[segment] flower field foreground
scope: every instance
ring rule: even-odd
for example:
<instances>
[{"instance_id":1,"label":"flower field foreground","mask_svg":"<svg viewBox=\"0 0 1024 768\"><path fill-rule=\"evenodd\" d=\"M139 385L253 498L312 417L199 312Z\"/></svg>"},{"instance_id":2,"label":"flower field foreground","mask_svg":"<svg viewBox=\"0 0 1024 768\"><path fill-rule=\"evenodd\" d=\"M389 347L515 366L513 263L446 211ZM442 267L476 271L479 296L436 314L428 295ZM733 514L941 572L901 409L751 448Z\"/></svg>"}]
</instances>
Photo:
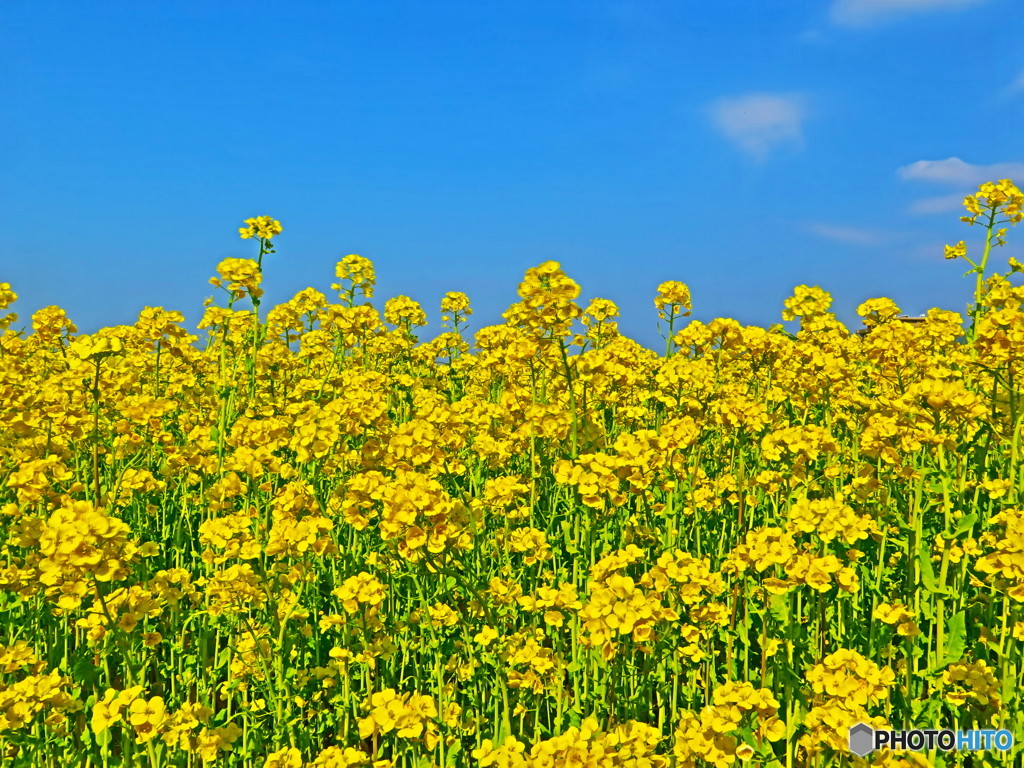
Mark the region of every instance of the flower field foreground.
<instances>
[{"instance_id":1,"label":"flower field foreground","mask_svg":"<svg viewBox=\"0 0 1024 768\"><path fill-rule=\"evenodd\" d=\"M59 307L39 309L22 332L13 313L0 318L0 760L2 766L265 766L269 768L476 768L970 765L965 753L876 751L861 759L848 752L848 726L1009 730L1018 746L972 755L973 765L1018 764L1024 733L1021 681L1024 634L1024 505L1022 477L1024 289L989 268L989 257L1022 216L1020 190L1003 180L966 199L968 221L984 233L982 256L970 258L963 242L946 249L977 277L968 316L935 309L921 323L902 322L893 301L874 298L859 308L868 332L851 334L828 310L832 299L818 287L798 286L782 317L801 322L796 335L722 320L681 326L691 301L683 283L663 283L654 300L668 340L662 355L619 335L612 301L577 302L581 289L551 261L528 271L504 324L465 335L469 299L450 292L441 303L446 332L427 344L415 338L426 313L407 296L373 309L374 266L357 255L339 262L333 300L310 288L271 310L261 307L262 261L272 256L283 227L268 216L248 220L241 234L259 244L258 259L225 259L212 282L224 291L223 307L209 303L196 338L176 312L147 307L136 323L82 336ZM9 285L1 285L0 312L17 299Z\"/></svg>"}]
</instances>

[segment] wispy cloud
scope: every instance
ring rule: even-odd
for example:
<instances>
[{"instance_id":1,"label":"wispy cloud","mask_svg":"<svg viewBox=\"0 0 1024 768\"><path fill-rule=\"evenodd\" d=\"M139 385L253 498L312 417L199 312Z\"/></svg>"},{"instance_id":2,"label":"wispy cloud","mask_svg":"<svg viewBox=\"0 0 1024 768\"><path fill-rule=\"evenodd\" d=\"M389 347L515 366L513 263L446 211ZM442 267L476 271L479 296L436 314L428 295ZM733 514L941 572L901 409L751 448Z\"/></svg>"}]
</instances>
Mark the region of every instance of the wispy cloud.
<instances>
[{"instance_id":1,"label":"wispy cloud","mask_svg":"<svg viewBox=\"0 0 1024 768\"><path fill-rule=\"evenodd\" d=\"M882 235L878 232L862 228L822 223L813 223L806 226L807 231L818 236L829 240L856 245L874 245L880 243L883 239Z\"/></svg>"},{"instance_id":2,"label":"wispy cloud","mask_svg":"<svg viewBox=\"0 0 1024 768\"><path fill-rule=\"evenodd\" d=\"M822 30L815 28L809 28L799 34L798 39L800 42L813 45L819 45L824 43L828 40L825 34Z\"/></svg>"},{"instance_id":3,"label":"wispy cloud","mask_svg":"<svg viewBox=\"0 0 1024 768\"><path fill-rule=\"evenodd\" d=\"M807 115L805 99L797 94L754 93L735 97L722 98L711 105L710 114L713 122L722 134L755 160L764 161L774 152L781 149L800 149L803 143L803 125Z\"/></svg>"},{"instance_id":4,"label":"wispy cloud","mask_svg":"<svg viewBox=\"0 0 1024 768\"><path fill-rule=\"evenodd\" d=\"M975 186L983 182L1007 178L1024 178L1024 163L1014 162L999 163L988 165L977 165L968 163L956 157L951 157L945 160L930 161L922 160L899 168L897 172L901 179L918 180L957 186Z\"/></svg>"},{"instance_id":5,"label":"wispy cloud","mask_svg":"<svg viewBox=\"0 0 1024 768\"><path fill-rule=\"evenodd\" d=\"M925 238L926 242L919 243L908 248L903 251L904 256L909 258L911 261L936 263L944 261L944 248L945 242L941 240L936 241L929 238Z\"/></svg>"},{"instance_id":6,"label":"wispy cloud","mask_svg":"<svg viewBox=\"0 0 1024 768\"><path fill-rule=\"evenodd\" d=\"M948 213L959 209L966 195L975 192L978 185L988 181L994 181L1007 178L1024 181L1024 163L1016 162L1008 162L985 165L979 165L968 163L955 156L944 160L922 160L900 167L897 171L897 175L904 180L920 181L959 189L957 193L951 193L919 199L909 205L909 212L919 214L931 214Z\"/></svg>"},{"instance_id":7,"label":"wispy cloud","mask_svg":"<svg viewBox=\"0 0 1024 768\"><path fill-rule=\"evenodd\" d=\"M987 0L834 0L830 8L831 21L838 26L853 28L869 27L913 15L932 11L961 9L987 2Z\"/></svg>"},{"instance_id":8,"label":"wispy cloud","mask_svg":"<svg viewBox=\"0 0 1024 768\"><path fill-rule=\"evenodd\" d=\"M909 206L909 212L917 214L940 214L949 213L961 209L966 194L955 194L928 197L915 201Z\"/></svg>"},{"instance_id":9,"label":"wispy cloud","mask_svg":"<svg viewBox=\"0 0 1024 768\"><path fill-rule=\"evenodd\" d=\"M1008 86L1003 89L1003 95L1006 97L1012 97L1024 93L1024 71L1022 71Z\"/></svg>"}]
</instances>

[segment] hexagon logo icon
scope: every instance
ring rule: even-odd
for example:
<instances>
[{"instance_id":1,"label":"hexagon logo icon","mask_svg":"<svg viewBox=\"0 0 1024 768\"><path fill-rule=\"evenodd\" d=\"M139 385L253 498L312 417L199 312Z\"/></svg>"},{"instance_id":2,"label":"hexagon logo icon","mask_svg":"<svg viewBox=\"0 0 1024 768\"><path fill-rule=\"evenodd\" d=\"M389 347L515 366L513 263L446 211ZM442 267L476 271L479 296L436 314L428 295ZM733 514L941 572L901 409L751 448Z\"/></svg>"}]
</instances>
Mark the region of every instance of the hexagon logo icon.
<instances>
[{"instance_id":1,"label":"hexagon logo icon","mask_svg":"<svg viewBox=\"0 0 1024 768\"><path fill-rule=\"evenodd\" d=\"M862 722L850 727L848 738L850 751L854 754L862 757L873 751L874 745L874 728Z\"/></svg>"}]
</instances>

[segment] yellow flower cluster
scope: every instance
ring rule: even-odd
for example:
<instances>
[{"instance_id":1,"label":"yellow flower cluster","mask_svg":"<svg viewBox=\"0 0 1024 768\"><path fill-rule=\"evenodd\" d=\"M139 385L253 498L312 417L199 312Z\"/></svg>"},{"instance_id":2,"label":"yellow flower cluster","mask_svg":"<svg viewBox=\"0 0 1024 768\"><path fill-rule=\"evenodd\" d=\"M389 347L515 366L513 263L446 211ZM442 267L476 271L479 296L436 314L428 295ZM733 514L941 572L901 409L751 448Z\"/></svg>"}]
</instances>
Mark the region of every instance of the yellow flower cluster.
<instances>
[{"instance_id":1,"label":"yellow flower cluster","mask_svg":"<svg viewBox=\"0 0 1024 768\"><path fill-rule=\"evenodd\" d=\"M360 609L360 605L368 606L371 610L380 606L386 595L387 587L379 579L364 571L345 580L341 586L332 591L333 595L341 601L344 608L349 614L357 613Z\"/></svg>"},{"instance_id":2,"label":"yellow flower cluster","mask_svg":"<svg viewBox=\"0 0 1024 768\"><path fill-rule=\"evenodd\" d=\"M419 303L406 296L400 296L389 299L385 304L384 317L387 323L398 326L423 326L427 324L427 317Z\"/></svg>"},{"instance_id":3,"label":"yellow flower cluster","mask_svg":"<svg viewBox=\"0 0 1024 768\"><path fill-rule=\"evenodd\" d=\"M234 651L229 666L230 676L233 682L237 684L240 690L249 690L249 680L262 681L267 679L267 659L271 658L273 648L268 628L262 625L240 627L236 641Z\"/></svg>"},{"instance_id":4,"label":"yellow flower cluster","mask_svg":"<svg viewBox=\"0 0 1024 768\"><path fill-rule=\"evenodd\" d=\"M562 460L555 468L555 479L559 484L575 486L581 498L582 503L589 507L596 509L619 506L625 502L626 497L620 490L619 462L616 457L602 453L582 454L577 461Z\"/></svg>"},{"instance_id":5,"label":"yellow flower cluster","mask_svg":"<svg viewBox=\"0 0 1024 768\"><path fill-rule=\"evenodd\" d=\"M787 530L794 535L812 533L825 542L831 542L837 539L851 546L879 531L874 519L866 515L858 515L852 507L845 503L841 495L830 498L813 500L805 498L797 499L790 508L787 517Z\"/></svg>"},{"instance_id":6,"label":"yellow flower cluster","mask_svg":"<svg viewBox=\"0 0 1024 768\"><path fill-rule=\"evenodd\" d=\"M273 505L273 521L264 550L267 555L277 558L300 558L309 553L322 556L335 549L335 544L328 534L335 528L334 522L322 514L314 490L307 484L297 480L286 485L276 494Z\"/></svg>"},{"instance_id":7,"label":"yellow flower cluster","mask_svg":"<svg viewBox=\"0 0 1024 768\"><path fill-rule=\"evenodd\" d=\"M349 295L349 305L351 305L357 290L361 293L364 298L372 298L376 277L373 265L370 260L355 254L350 254L337 263L335 273L339 282L331 285L334 290L345 291L345 281L350 282Z\"/></svg>"},{"instance_id":8,"label":"yellow flower cluster","mask_svg":"<svg viewBox=\"0 0 1024 768\"><path fill-rule=\"evenodd\" d=\"M895 673L888 667L881 668L855 651L848 649L841 649L826 657L808 671L807 678L817 699L802 721L806 732L799 740L800 747L810 756L846 751L848 747L848 728L857 723L866 723L875 728L883 728L887 725L883 718L870 716L867 706L886 700L895 682Z\"/></svg>"},{"instance_id":9,"label":"yellow flower cluster","mask_svg":"<svg viewBox=\"0 0 1024 768\"><path fill-rule=\"evenodd\" d=\"M392 768L393 762L385 759L375 760L368 754L361 750L349 747L343 747L332 746L323 750L312 760L304 763L301 751L294 747L286 747L269 754L263 763L261 768Z\"/></svg>"},{"instance_id":10,"label":"yellow flower cluster","mask_svg":"<svg viewBox=\"0 0 1024 768\"><path fill-rule=\"evenodd\" d=\"M823 658L821 663L815 665L807 672L807 679L812 689L816 693L854 705L862 707L885 698L895 681L895 673L887 667L881 668L855 651L848 649L841 649Z\"/></svg>"},{"instance_id":11,"label":"yellow flower cluster","mask_svg":"<svg viewBox=\"0 0 1024 768\"><path fill-rule=\"evenodd\" d=\"M986 405L979 395L967 389L962 382L927 378L915 384L908 393L910 397L919 397L923 404L946 417L964 422L973 423L985 413Z\"/></svg>"},{"instance_id":12,"label":"yellow flower cluster","mask_svg":"<svg viewBox=\"0 0 1024 768\"><path fill-rule=\"evenodd\" d=\"M260 216L244 220L246 226L239 229L241 239L259 238L268 240L283 232L283 228L280 222L268 216Z\"/></svg>"},{"instance_id":13,"label":"yellow flower cluster","mask_svg":"<svg viewBox=\"0 0 1024 768\"><path fill-rule=\"evenodd\" d=\"M749 760L756 755L756 748L742 739L741 731L745 728L755 733L759 743L780 741L786 734L786 726L777 716L780 704L768 689L759 689L748 683L727 683L714 690L713 703L697 713L683 710L676 728L673 752L680 768L695 768L703 764L718 766L730 766L738 760Z\"/></svg>"},{"instance_id":14,"label":"yellow flower cluster","mask_svg":"<svg viewBox=\"0 0 1024 768\"><path fill-rule=\"evenodd\" d=\"M34 336L42 346L51 347L55 345L63 346L69 338L78 332L77 326L71 322L63 308L56 306L49 306L36 311L32 316L32 325ZM7 317L16 319L16 315L10 315ZM2 321L0 321L0 330L2 330Z\"/></svg>"},{"instance_id":15,"label":"yellow flower cluster","mask_svg":"<svg viewBox=\"0 0 1024 768\"><path fill-rule=\"evenodd\" d=\"M47 595L61 610L73 610L81 604L82 599L96 583L107 583L123 580L129 575L130 567L140 556L140 550L135 541L129 537L130 529L126 523L84 500L55 510L39 531L38 546L40 558L38 562L39 580L46 588Z\"/></svg>"},{"instance_id":16,"label":"yellow flower cluster","mask_svg":"<svg viewBox=\"0 0 1024 768\"><path fill-rule=\"evenodd\" d=\"M648 593L627 576L616 573L599 583L592 583L590 597L579 612L586 634L586 640L590 645L602 647L606 656L614 655L617 637L630 634L635 643L647 644L653 641L655 624L662 621L674 622L679 619L678 613L662 604L657 592Z\"/></svg>"},{"instance_id":17,"label":"yellow flower cluster","mask_svg":"<svg viewBox=\"0 0 1024 768\"><path fill-rule=\"evenodd\" d=\"M203 523L198 527L199 541L207 547L203 554L203 560L208 563L221 564L231 559L250 560L257 558L260 553L260 545L252 531L253 515L240 513L217 517ZM222 552L215 553L215 549Z\"/></svg>"},{"instance_id":18,"label":"yellow flower cluster","mask_svg":"<svg viewBox=\"0 0 1024 768\"><path fill-rule=\"evenodd\" d=\"M400 694L393 689L388 688L373 694L362 706L367 715L358 722L360 739L367 739L375 735L385 735L394 732L398 738L421 742L427 750L433 750L441 737L434 719L439 715L435 700L432 696L413 693Z\"/></svg>"},{"instance_id":19,"label":"yellow flower cluster","mask_svg":"<svg viewBox=\"0 0 1024 768\"><path fill-rule=\"evenodd\" d=\"M80 360L99 360L124 351L124 345L121 339L116 336L102 331L93 335L84 335L76 337L69 345L67 351L69 355Z\"/></svg>"},{"instance_id":20,"label":"yellow flower cluster","mask_svg":"<svg viewBox=\"0 0 1024 768\"><path fill-rule=\"evenodd\" d=\"M742 574L748 570L752 570L763 573L777 566L785 566L797 553L794 537L779 527L767 526L748 532L743 542L734 547L727 557L722 567L723 572Z\"/></svg>"},{"instance_id":21,"label":"yellow flower cluster","mask_svg":"<svg viewBox=\"0 0 1024 768\"><path fill-rule=\"evenodd\" d=\"M876 298L866 301L857 307L857 313L862 319L867 328L873 328L881 324L889 322L900 314L900 308L889 298Z\"/></svg>"},{"instance_id":22,"label":"yellow flower cluster","mask_svg":"<svg viewBox=\"0 0 1024 768\"><path fill-rule=\"evenodd\" d=\"M260 606L267 601L267 593L264 580L248 563L233 565L215 573L208 579L198 579L196 584L205 588L206 597L211 615L231 614L248 611L252 606Z\"/></svg>"},{"instance_id":23,"label":"yellow flower cluster","mask_svg":"<svg viewBox=\"0 0 1024 768\"><path fill-rule=\"evenodd\" d=\"M133 632L143 620L157 618L162 612L161 602L148 590L139 586L134 585L127 588L120 588L113 590L104 596L99 595L89 608L85 616L75 621L75 626L87 630L87 636L90 642L96 642L104 638L112 622L118 628L126 632Z\"/></svg>"},{"instance_id":24,"label":"yellow flower cluster","mask_svg":"<svg viewBox=\"0 0 1024 768\"><path fill-rule=\"evenodd\" d=\"M580 293L580 287L563 272L559 263L554 261L547 261L540 265L527 270L518 292L522 301L514 305L503 315L509 323L524 330L531 335L547 339L564 337L570 334L573 321L583 313L576 301Z\"/></svg>"},{"instance_id":25,"label":"yellow flower cluster","mask_svg":"<svg viewBox=\"0 0 1024 768\"><path fill-rule=\"evenodd\" d=\"M59 503L59 495L50 491L53 485L73 478L73 473L56 453L28 460L9 474L6 486L15 492L18 504L29 505L44 499L53 504Z\"/></svg>"},{"instance_id":26,"label":"yellow flower cluster","mask_svg":"<svg viewBox=\"0 0 1024 768\"><path fill-rule=\"evenodd\" d=\"M795 288L793 297L785 300L784 305L786 309L782 314L783 320L790 321L800 318L802 319L811 318L826 312L831 305L832 299L827 292L817 286L800 285Z\"/></svg>"},{"instance_id":27,"label":"yellow flower cluster","mask_svg":"<svg viewBox=\"0 0 1024 768\"><path fill-rule=\"evenodd\" d=\"M967 248L965 242L962 240L954 245L944 245L944 258L950 260L967 257Z\"/></svg>"},{"instance_id":28,"label":"yellow flower cluster","mask_svg":"<svg viewBox=\"0 0 1024 768\"><path fill-rule=\"evenodd\" d=\"M500 656L508 666L507 676L509 687L530 690L537 694L547 689L554 689L559 682L566 662L550 648L545 647L545 635L542 629L520 631L505 640Z\"/></svg>"},{"instance_id":29,"label":"yellow flower cluster","mask_svg":"<svg viewBox=\"0 0 1024 768\"><path fill-rule=\"evenodd\" d=\"M789 560L785 567L786 576L791 583L805 585L818 592L826 592L836 586L841 590L848 593L856 592L859 587L859 578L854 568L843 565L837 557L830 555L820 557L807 553L799 553ZM780 584L774 586L785 587Z\"/></svg>"},{"instance_id":30,"label":"yellow flower cluster","mask_svg":"<svg viewBox=\"0 0 1024 768\"><path fill-rule=\"evenodd\" d=\"M377 470L352 477L340 509L347 522L357 528L364 528L372 516L380 515L379 533L384 541L397 540L399 551L407 558L420 558L419 550L424 549L429 553L440 553L450 548L465 549L471 547L471 539L467 530L468 511L463 503L452 499L439 482L428 475L398 466L392 479Z\"/></svg>"},{"instance_id":31,"label":"yellow flower cluster","mask_svg":"<svg viewBox=\"0 0 1024 768\"><path fill-rule=\"evenodd\" d=\"M443 322L450 325L455 333L458 334L458 325L473 313L469 298L465 293L459 292L449 292L442 298L440 306Z\"/></svg>"},{"instance_id":32,"label":"yellow flower cluster","mask_svg":"<svg viewBox=\"0 0 1024 768\"><path fill-rule=\"evenodd\" d=\"M898 635L906 637L914 637L920 634L920 629L912 612L905 606L900 603L891 604L887 603L880 603L873 612L873 618L877 619L888 625L896 626Z\"/></svg>"},{"instance_id":33,"label":"yellow flower cluster","mask_svg":"<svg viewBox=\"0 0 1024 768\"><path fill-rule=\"evenodd\" d=\"M573 584L565 583L556 588L543 586L538 588L533 596L523 596L518 598L518 603L524 610L529 612L544 611L543 617L546 625L560 627L565 622L565 613L571 611L579 611L582 607L577 590Z\"/></svg>"},{"instance_id":34,"label":"yellow flower cluster","mask_svg":"<svg viewBox=\"0 0 1024 768\"><path fill-rule=\"evenodd\" d=\"M532 565L542 561L551 559L552 553L544 532L532 527L524 527L511 530L506 536L499 537L496 541L499 547L524 555L523 560L524 565Z\"/></svg>"},{"instance_id":35,"label":"yellow flower cluster","mask_svg":"<svg viewBox=\"0 0 1024 768\"><path fill-rule=\"evenodd\" d=\"M839 447L827 429L816 425L787 427L776 430L765 436L762 441L762 454L766 459L778 461L785 455L793 456L802 461L817 459L822 453L836 453Z\"/></svg>"},{"instance_id":36,"label":"yellow flower cluster","mask_svg":"<svg viewBox=\"0 0 1024 768\"><path fill-rule=\"evenodd\" d=\"M66 734L69 724L68 714L79 711L83 705L69 693L72 683L71 678L62 675L56 670L46 671L46 663L38 659L32 647L22 640L9 646L0 646L0 746L6 733L30 728L38 715L45 714L41 722L50 733Z\"/></svg>"},{"instance_id":37,"label":"yellow flower cluster","mask_svg":"<svg viewBox=\"0 0 1024 768\"><path fill-rule=\"evenodd\" d=\"M221 727L212 728L208 725L214 713L209 707L199 704L185 703L173 713L168 713L162 720L161 739L166 745L195 755L205 763L212 762L224 753L231 751L241 735L241 730L237 724L231 723ZM155 713L147 708L145 711L139 710L138 719L147 716L148 723Z\"/></svg>"},{"instance_id":38,"label":"yellow flower cluster","mask_svg":"<svg viewBox=\"0 0 1024 768\"><path fill-rule=\"evenodd\" d=\"M722 593L726 587L724 580L720 574L711 570L708 558L698 559L685 552L676 550L671 552L664 552L658 558L654 567L644 574L640 583L648 589L664 595L670 592L688 607L697 604Z\"/></svg>"},{"instance_id":39,"label":"yellow flower cluster","mask_svg":"<svg viewBox=\"0 0 1024 768\"><path fill-rule=\"evenodd\" d=\"M600 766L604 768L668 768L668 758L655 752L663 738L656 728L634 721L629 721L607 732L601 731L596 718L587 718L577 727L571 727L562 734L537 743L527 753L525 744L510 736L499 746L488 738L471 754L479 768L560 768L564 766Z\"/></svg>"},{"instance_id":40,"label":"yellow flower cluster","mask_svg":"<svg viewBox=\"0 0 1024 768\"><path fill-rule=\"evenodd\" d=\"M658 286L654 304L658 311L659 318L666 320L677 317L685 317L691 315L692 305L691 292L686 284L676 281L667 281Z\"/></svg>"},{"instance_id":41,"label":"yellow flower cluster","mask_svg":"<svg viewBox=\"0 0 1024 768\"><path fill-rule=\"evenodd\" d=\"M1008 596L1017 602L1024 602L1024 511L1013 508L1004 510L993 517L991 522L1003 528L1003 535L986 534L982 541L993 551L978 560L976 566L978 571L995 577L997 584L1006 589Z\"/></svg>"},{"instance_id":42,"label":"yellow flower cluster","mask_svg":"<svg viewBox=\"0 0 1024 768\"><path fill-rule=\"evenodd\" d=\"M1006 216L1011 224L1019 223L1024 217L1024 194L1010 179L1004 179L997 182L987 182L980 185L979 190L976 194L967 196L964 201L964 206L971 215L966 217L962 217L962 221L973 224L977 222L979 217L985 209L993 210L997 209Z\"/></svg>"},{"instance_id":43,"label":"yellow flower cluster","mask_svg":"<svg viewBox=\"0 0 1024 768\"><path fill-rule=\"evenodd\" d=\"M216 287L224 287L231 294L234 299L240 299L247 295L257 298L262 297L262 290L260 286L262 279L262 271L256 261L249 259L229 258L223 260L217 267L218 277L210 278L210 283Z\"/></svg>"},{"instance_id":44,"label":"yellow flower cluster","mask_svg":"<svg viewBox=\"0 0 1024 768\"><path fill-rule=\"evenodd\" d=\"M6 309L17 301L18 297L11 287L10 283L0 283L0 310ZM17 313L10 312L0 317L0 331L4 331L8 329L13 322L17 321L18 317Z\"/></svg>"},{"instance_id":45,"label":"yellow flower cluster","mask_svg":"<svg viewBox=\"0 0 1024 768\"><path fill-rule=\"evenodd\" d=\"M983 659L972 662L956 663L949 666L942 674L943 695L946 700L959 706L969 703L978 707L989 707L997 709L1001 706L1000 684L993 671Z\"/></svg>"},{"instance_id":46,"label":"yellow flower cluster","mask_svg":"<svg viewBox=\"0 0 1024 768\"><path fill-rule=\"evenodd\" d=\"M797 741L800 748L810 759L827 759L831 756L848 752L849 748L849 728L859 723L865 723L876 729L884 729L891 726L882 716L872 717L863 707L835 698L828 698L823 702L812 707L803 718L802 724L806 731ZM877 754L881 760L886 760L886 750Z\"/></svg>"}]
</instances>

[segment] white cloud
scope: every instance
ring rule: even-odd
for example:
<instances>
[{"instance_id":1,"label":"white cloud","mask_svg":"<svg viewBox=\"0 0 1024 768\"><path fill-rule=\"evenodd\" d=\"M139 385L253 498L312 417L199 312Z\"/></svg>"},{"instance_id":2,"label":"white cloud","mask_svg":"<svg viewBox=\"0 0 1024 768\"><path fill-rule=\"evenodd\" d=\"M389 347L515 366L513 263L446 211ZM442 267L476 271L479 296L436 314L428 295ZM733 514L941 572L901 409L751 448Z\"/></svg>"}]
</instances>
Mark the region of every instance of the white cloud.
<instances>
[{"instance_id":1,"label":"white cloud","mask_svg":"<svg viewBox=\"0 0 1024 768\"><path fill-rule=\"evenodd\" d=\"M930 243L916 245L905 250L904 254L914 261L929 262L940 262L944 261L944 247L945 243L941 241L933 241Z\"/></svg>"},{"instance_id":2,"label":"white cloud","mask_svg":"<svg viewBox=\"0 0 1024 768\"><path fill-rule=\"evenodd\" d=\"M811 29L807 29L800 33L798 37L799 41L808 44L816 45L825 43L827 40L826 36L821 30L812 28Z\"/></svg>"},{"instance_id":3,"label":"white cloud","mask_svg":"<svg viewBox=\"0 0 1024 768\"><path fill-rule=\"evenodd\" d=\"M986 2L988 0L834 0L830 9L831 21L838 26L849 27L866 27L914 14L932 11L960 9Z\"/></svg>"},{"instance_id":4,"label":"white cloud","mask_svg":"<svg viewBox=\"0 0 1024 768\"><path fill-rule=\"evenodd\" d=\"M803 97L793 94L754 93L741 96L720 99L711 106L711 118L723 135L756 160L763 161L775 150L786 148L800 148L803 141L803 125L807 112Z\"/></svg>"},{"instance_id":5,"label":"white cloud","mask_svg":"<svg viewBox=\"0 0 1024 768\"><path fill-rule=\"evenodd\" d=\"M962 209L963 201L967 193L959 194L944 195L925 198L913 202L909 207L910 213L921 214L943 214L948 213Z\"/></svg>"},{"instance_id":6,"label":"white cloud","mask_svg":"<svg viewBox=\"0 0 1024 768\"><path fill-rule=\"evenodd\" d=\"M879 233L861 228L819 223L814 223L806 226L808 231L823 238L844 243L862 245L870 245L879 243L882 239Z\"/></svg>"},{"instance_id":7,"label":"white cloud","mask_svg":"<svg viewBox=\"0 0 1024 768\"><path fill-rule=\"evenodd\" d=\"M958 193L952 193L924 198L911 203L909 211L916 214L931 214L948 213L960 209L965 196L974 192L981 183L1009 178L1019 182L1024 182L1024 163L1016 162L1007 162L988 165L977 165L968 163L955 156L947 159L934 161L922 160L900 167L896 175L905 180L921 181L959 189Z\"/></svg>"},{"instance_id":8,"label":"white cloud","mask_svg":"<svg viewBox=\"0 0 1024 768\"><path fill-rule=\"evenodd\" d=\"M1021 93L1024 93L1024 71L1022 71L1014 80L1011 84L1006 87L1003 92L1005 96L1014 96Z\"/></svg>"},{"instance_id":9,"label":"white cloud","mask_svg":"<svg viewBox=\"0 0 1024 768\"><path fill-rule=\"evenodd\" d=\"M955 186L975 186L987 181L993 181L1007 178L1024 180L1024 163L1011 162L988 165L973 165L955 157L944 160L934 161L922 160L899 168L897 172L902 179L919 180Z\"/></svg>"}]
</instances>

